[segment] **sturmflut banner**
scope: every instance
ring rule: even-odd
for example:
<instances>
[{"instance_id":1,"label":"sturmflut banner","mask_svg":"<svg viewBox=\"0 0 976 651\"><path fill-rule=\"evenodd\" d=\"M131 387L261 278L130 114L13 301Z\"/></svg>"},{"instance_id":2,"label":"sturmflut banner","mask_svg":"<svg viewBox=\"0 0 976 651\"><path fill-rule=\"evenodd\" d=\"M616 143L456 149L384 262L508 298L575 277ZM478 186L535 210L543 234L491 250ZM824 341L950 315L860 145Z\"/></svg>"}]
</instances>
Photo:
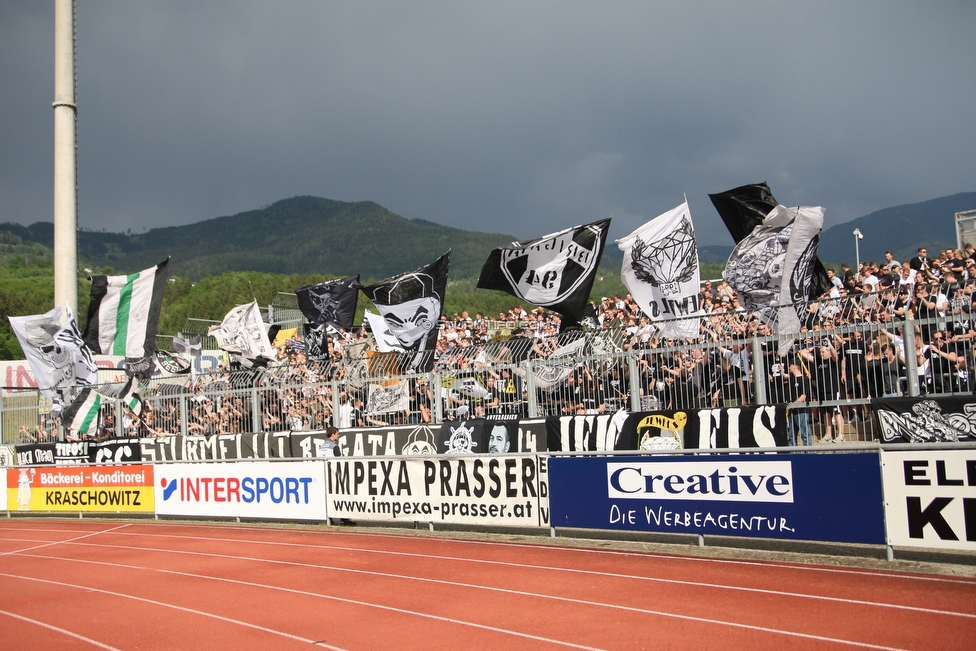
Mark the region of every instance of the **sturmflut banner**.
<instances>
[{"instance_id":1,"label":"sturmflut banner","mask_svg":"<svg viewBox=\"0 0 976 651\"><path fill-rule=\"evenodd\" d=\"M148 465L123 465L119 466L69 467L42 466L38 467L23 467L7 470L7 508L11 511L55 512L59 511L82 512L154 512L153 467Z\"/></svg>"},{"instance_id":2,"label":"sturmflut banner","mask_svg":"<svg viewBox=\"0 0 976 651\"><path fill-rule=\"evenodd\" d=\"M242 462L235 463L182 463L156 465L155 499L156 513L163 515L258 518L297 520L326 520L324 463L319 461L272 462L268 461Z\"/></svg>"},{"instance_id":3,"label":"sturmflut banner","mask_svg":"<svg viewBox=\"0 0 976 651\"><path fill-rule=\"evenodd\" d=\"M553 526L587 528L876 544L884 543L884 526L878 457L874 452L862 454L805 455L801 454L749 455L714 455L705 460L680 456L602 457L553 457L548 460Z\"/></svg>"},{"instance_id":4,"label":"sturmflut banner","mask_svg":"<svg viewBox=\"0 0 976 651\"><path fill-rule=\"evenodd\" d=\"M888 541L889 545L897 546L976 551L976 450L947 450L892 452L881 451Z\"/></svg>"},{"instance_id":5,"label":"sturmflut banner","mask_svg":"<svg viewBox=\"0 0 976 651\"><path fill-rule=\"evenodd\" d=\"M544 527L549 525L548 485L546 459L533 456L459 457L431 459L337 459L328 461L329 518L349 518L355 521L397 521L490 525L512 527Z\"/></svg>"}]
</instances>

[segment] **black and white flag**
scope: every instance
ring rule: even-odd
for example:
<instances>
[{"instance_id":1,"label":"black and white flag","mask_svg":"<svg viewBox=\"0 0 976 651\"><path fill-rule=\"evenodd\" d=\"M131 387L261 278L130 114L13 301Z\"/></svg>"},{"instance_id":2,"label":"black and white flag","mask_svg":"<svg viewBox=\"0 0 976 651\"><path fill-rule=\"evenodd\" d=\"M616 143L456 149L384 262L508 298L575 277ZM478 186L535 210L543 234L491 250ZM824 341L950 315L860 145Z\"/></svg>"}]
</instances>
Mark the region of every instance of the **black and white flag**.
<instances>
[{"instance_id":1,"label":"black and white flag","mask_svg":"<svg viewBox=\"0 0 976 651\"><path fill-rule=\"evenodd\" d=\"M329 349L329 341L328 324L323 322L318 324L306 323L303 326L303 340L304 352L308 361L323 362L330 358ZM293 349L298 349L293 346Z\"/></svg>"},{"instance_id":2,"label":"black and white flag","mask_svg":"<svg viewBox=\"0 0 976 651\"><path fill-rule=\"evenodd\" d=\"M275 361L277 354L269 339L267 326L262 319L259 307L256 300L251 303L235 307L229 311L220 324L209 328L208 335L213 336L222 350L240 355L242 359L260 363L260 360Z\"/></svg>"},{"instance_id":3,"label":"black and white flag","mask_svg":"<svg viewBox=\"0 0 976 651\"><path fill-rule=\"evenodd\" d=\"M91 385L97 383L97 368L91 351L83 340L70 308L67 309L67 324L61 325L62 307L56 307L44 314L8 318L40 389L43 395L59 405L63 403L62 391L71 385Z\"/></svg>"},{"instance_id":4,"label":"black and white flag","mask_svg":"<svg viewBox=\"0 0 976 651\"><path fill-rule=\"evenodd\" d=\"M774 208L779 205L766 183L743 185L725 192L708 195L737 245L754 230L756 226L760 225ZM805 293L805 299L810 300L819 297L831 288L831 283L819 258L815 255L811 264L810 280Z\"/></svg>"},{"instance_id":5,"label":"black and white flag","mask_svg":"<svg viewBox=\"0 0 976 651\"><path fill-rule=\"evenodd\" d=\"M677 338L695 338L699 334L700 320L692 317L701 315L699 302L700 276L695 234L688 205L687 202L657 217L616 243L624 255L621 276L622 281L647 316L656 323L663 336Z\"/></svg>"},{"instance_id":6,"label":"black and white flag","mask_svg":"<svg viewBox=\"0 0 976 651\"><path fill-rule=\"evenodd\" d=\"M195 359L201 357L202 353L201 336L198 334L189 336L181 332L174 335L172 343L173 352L183 354L187 356L191 359Z\"/></svg>"},{"instance_id":7,"label":"black and white flag","mask_svg":"<svg viewBox=\"0 0 976 651\"><path fill-rule=\"evenodd\" d=\"M799 332L799 319L791 304L796 300L803 300L793 295L794 290L801 294L809 281L823 220L823 209L819 207L804 207L788 209L777 205L767 216L765 220L737 244L726 266L723 276L730 286L740 294L742 306L747 310L756 312L759 317L777 331L793 334Z\"/></svg>"},{"instance_id":8,"label":"black and white flag","mask_svg":"<svg viewBox=\"0 0 976 651\"><path fill-rule=\"evenodd\" d=\"M483 266L478 283L479 288L501 290L537 305L549 308L565 316L573 323L582 320L607 236L611 219L607 219L568 229L526 242L513 242L510 246L494 249Z\"/></svg>"},{"instance_id":9,"label":"black and white flag","mask_svg":"<svg viewBox=\"0 0 976 651\"><path fill-rule=\"evenodd\" d=\"M358 293L356 286L359 282L359 274L347 278L320 283L315 285L299 287L295 290L299 306L309 324L316 325L323 323L348 330L352 328L357 305Z\"/></svg>"},{"instance_id":10,"label":"black and white flag","mask_svg":"<svg viewBox=\"0 0 976 651\"><path fill-rule=\"evenodd\" d=\"M427 372L432 368L438 332L437 325L443 305L447 282L451 251L449 250L431 264L370 285L356 285L373 303L382 316L390 331L405 351L416 353L411 366L414 370Z\"/></svg>"},{"instance_id":11,"label":"black and white flag","mask_svg":"<svg viewBox=\"0 0 976 651\"><path fill-rule=\"evenodd\" d=\"M126 356L125 370L128 375L146 379L151 377L154 367L155 340L163 295L168 275L168 258L155 266L134 274L111 276L97 275L91 277L91 291L87 322L84 339L93 352L104 354Z\"/></svg>"}]
</instances>

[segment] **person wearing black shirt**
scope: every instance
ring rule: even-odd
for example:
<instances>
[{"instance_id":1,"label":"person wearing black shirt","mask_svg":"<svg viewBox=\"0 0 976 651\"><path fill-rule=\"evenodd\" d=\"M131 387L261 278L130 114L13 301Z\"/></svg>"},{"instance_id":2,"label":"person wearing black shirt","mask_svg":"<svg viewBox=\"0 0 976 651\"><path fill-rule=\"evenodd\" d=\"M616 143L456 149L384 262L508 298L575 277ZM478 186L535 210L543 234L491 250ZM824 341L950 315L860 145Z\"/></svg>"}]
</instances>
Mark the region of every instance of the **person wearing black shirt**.
<instances>
[{"instance_id":1,"label":"person wearing black shirt","mask_svg":"<svg viewBox=\"0 0 976 651\"><path fill-rule=\"evenodd\" d=\"M867 371L866 361L867 347L861 331L854 331L846 341L842 344L840 353L842 374L844 383L844 396L848 399L859 399L865 397L865 387ZM853 420L858 414L858 407L849 407L853 412L848 414L848 420Z\"/></svg>"},{"instance_id":2,"label":"person wearing black shirt","mask_svg":"<svg viewBox=\"0 0 976 651\"><path fill-rule=\"evenodd\" d=\"M789 364L789 373L787 377L787 384L788 398L791 403L808 403L811 393L811 386L809 377L805 374L800 364L800 360L796 359ZM808 408L791 406L789 410L788 422L789 426L789 444L795 447L798 432L804 446L811 446L810 425L810 414Z\"/></svg>"},{"instance_id":3,"label":"person wearing black shirt","mask_svg":"<svg viewBox=\"0 0 976 651\"><path fill-rule=\"evenodd\" d=\"M910 259L909 262L911 268L917 271L928 269L930 266L931 262L927 256L927 249L921 246L918 250L918 255Z\"/></svg>"}]
</instances>

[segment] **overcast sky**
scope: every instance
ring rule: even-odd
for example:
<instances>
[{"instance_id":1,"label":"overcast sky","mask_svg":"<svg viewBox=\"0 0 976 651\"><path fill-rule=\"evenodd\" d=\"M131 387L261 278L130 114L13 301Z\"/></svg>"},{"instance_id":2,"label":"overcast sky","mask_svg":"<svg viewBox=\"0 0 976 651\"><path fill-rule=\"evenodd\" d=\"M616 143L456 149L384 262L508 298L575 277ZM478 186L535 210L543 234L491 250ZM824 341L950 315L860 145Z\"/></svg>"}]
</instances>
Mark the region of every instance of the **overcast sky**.
<instances>
[{"instance_id":1,"label":"overcast sky","mask_svg":"<svg viewBox=\"0 0 976 651\"><path fill-rule=\"evenodd\" d=\"M507 233L525 239L612 215L612 237L620 237L688 197L700 244L732 244L706 194L765 179L781 203L826 206L827 227L890 206L976 189L976 2L943 2L510 2L246 2L135 2L86 0L77 7L77 56L79 227L115 232L189 223L250 210L299 194L349 201L372 200L407 218L421 218L465 229ZM53 2L0 1L0 222L53 221Z\"/></svg>"}]
</instances>

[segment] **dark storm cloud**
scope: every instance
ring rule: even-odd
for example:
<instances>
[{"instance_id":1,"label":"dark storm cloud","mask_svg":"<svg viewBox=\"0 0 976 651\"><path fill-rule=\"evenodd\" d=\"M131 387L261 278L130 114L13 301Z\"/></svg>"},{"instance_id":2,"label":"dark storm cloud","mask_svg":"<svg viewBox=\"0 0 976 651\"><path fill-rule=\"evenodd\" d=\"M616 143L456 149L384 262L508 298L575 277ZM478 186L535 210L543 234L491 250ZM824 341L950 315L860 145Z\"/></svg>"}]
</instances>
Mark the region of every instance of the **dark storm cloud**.
<instances>
[{"instance_id":1,"label":"dark storm cloud","mask_svg":"<svg viewBox=\"0 0 976 651\"><path fill-rule=\"evenodd\" d=\"M257 3L243 2L171 3L83 2L78 6L79 222L82 227L121 230L191 222L254 208L301 193L349 201L371 199L408 218L419 217L462 228L505 232L526 238L613 214L616 238L688 197L703 243L730 243L705 194L765 179L784 203L825 205L828 226L892 205L974 189L972 109L976 95L976 46L971 38L976 9L961 2L908 7L887 2L817 3L796 7L773 3L462 3ZM6 3L0 6L0 88L4 88L0 129L0 222L51 220L52 206L53 3Z\"/></svg>"}]
</instances>

